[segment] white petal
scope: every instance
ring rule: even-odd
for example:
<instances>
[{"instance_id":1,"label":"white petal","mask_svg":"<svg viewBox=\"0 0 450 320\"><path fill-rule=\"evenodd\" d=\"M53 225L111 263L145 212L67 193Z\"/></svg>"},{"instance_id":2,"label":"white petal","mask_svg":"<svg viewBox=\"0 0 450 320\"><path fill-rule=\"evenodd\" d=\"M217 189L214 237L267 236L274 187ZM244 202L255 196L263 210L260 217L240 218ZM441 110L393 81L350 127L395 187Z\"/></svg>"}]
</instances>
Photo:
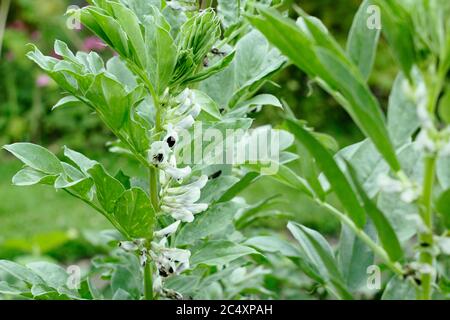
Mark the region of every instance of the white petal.
<instances>
[{"instance_id":1,"label":"white petal","mask_svg":"<svg viewBox=\"0 0 450 320\"><path fill-rule=\"evenodd\" d=\"M162 204L161 209L162 211L171 215L171 217L175 219L176 220L182 220L180 221L191 223L194 219L194 217L192 212L184 208L178 208L170 207Z\"/></svg>"},{"instance_id":2,"label":"white petal","mask_svg":"<svg viewBox=\"0 0 450 320\"><path fill-rule=\"evenodd\" d=\"M198 188L192 188L183 194L176 195L172 196L167 196L163 197L163 202L166 203L177 203L181 204L190 203L194 203L200 199L201 193L200 189Z\"/></svg>"},{"instance_id":3,"label":"white petal","mask_svg":"<svg viewBox=\"0 0 450 320\"><path fill-rule=\"evenodd\" d=\"M192 127L195 122L195 119L190 115L187 116L177 123L176 122L176 127L178 127L184 129L188 129Z\"/></svg>"},{"instance_id":4,"label":"white petal","mask_svg":"<svg viewBox=\"0 0 450 320\"><path fill-rule=\"evenodd\" d=\"M177 187L169 188L167 189L167 193L173 195L175 195L182 194L191 189L195 188L202 189L206 184L208 180L208 178L206 175L202 175L195 181L191 183Z\"/></svg>"},{"instance_id":5,"label":"white petal","mask_svg":"<svg viewBox=\"0 0 450 320\"><path fill-rule=\"evenodd\" d=\"M184 168L177 168L168 166L162 169L173 178L177 180L181 180L185 178L191 174L191 168L188 166Z\"/></svg>"},{"instance_id":6,"label":"white petal","mask_svg":"<svg viewBox=\"0 0 450 320\"><path fill-rule=\"evenodd\" d=\"M177 222L173 223L165 228L158 231L154 232L154 236L157 237L166 237L164 236L170 235L176 232L179 226L181 221L175 221Z\"/></svg>"}]
</instances>

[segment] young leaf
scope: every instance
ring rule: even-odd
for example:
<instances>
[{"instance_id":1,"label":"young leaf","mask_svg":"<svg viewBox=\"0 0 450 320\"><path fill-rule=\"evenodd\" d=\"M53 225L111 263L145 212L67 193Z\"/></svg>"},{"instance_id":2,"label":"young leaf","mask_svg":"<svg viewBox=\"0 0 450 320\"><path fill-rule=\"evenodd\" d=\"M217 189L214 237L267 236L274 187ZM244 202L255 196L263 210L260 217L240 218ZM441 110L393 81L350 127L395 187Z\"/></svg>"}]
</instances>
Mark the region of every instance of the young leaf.
<instances>
[{"instance_id":1,"label":"young leaf","mask_svg":"<svg viewBox=\"0 0 450 320\"><path fill-rule=\"evenodd\" d=\"M347 213L357 226L363 228L365 224L365 213L353 188L327 149L315 138L295 120L287 119L287 124L290 130L296 137L300 143L302 143L309 152L315 159L319 168L323 171L334 191Z\"/></svg>"},{"instance_id":2,"label":"young leaf","mask_svg":"<svg viewBox=\"0 0 450 320\"><path fill-rule=\"evenodd\" d=\"M73 96L67 96L58 101L52 108L52 111L56 109L61 107L74 105L78 105L81 103L79 99Z\"/></svg>"},{"instance_id":3,"label":"young leaf","mask_svg":"<svg viewBox=\"0 0 450 320\"><path fill-rule=\"evenodd\" d=\"M168 30L159 24L158 25L157 17L153 16L147 16L145 23L145 39L147 51L147 57L148 63L147 70L151 82L157 93L158 94L162 94L172 77L176 63L177 55L177 49L173 39Z\"/></svg>"},{"instance_id":4,"label":"young leaf","mask_svg":"<svg viewBox=\"0 0 450 320\"><path fill-rule=\"evenodd\" d=\"M52 153L46 149L40 146L34 144L28 143L14 143L16 144L6 145L3 148L10 152L25 164L30 167L41 172L49 174L53 174L57 175L63 172L62 166L58 158Z\"/></svg>"},{"instance_id":5,"label":"young leaf","mask_svg":"<svg viewBox=\"0 0 450 320\"><path fill-rule=\"evenodd\" d=\"M42 172L29 167L25 167L14 175L12 179L12 183L17 186L29 186L39 184L46 184L50 185L53 184L57 176L55 175L48 175Z\"/></svg>"},{"instance_id":6,"label":"young leaf","mask_svg":"<svg viewBox=\"0 0 450 320\"><path fill-rule=\"evenodd\" d=\"M234 51L230 53L225 57L218 62L209 67L204 69L183 81L183 84L189 84L202 81L209 78L225 69L230 65L233 60L235 55L235 51Z\"/></svg>"},{"instance_id":7,"label":"young leaf","mask_svg":"<svg viewBox=\"0 0 450 320\"><path fill-rule=\"evenodd\" d=\"M357 65L363 77L367 80L371 73L375 58L376 52L381 30L381 28L369 28L368 21L370 17L370 12L368 12L369 7L373 5L373 0L364 0L360 6L354 18L347 42L347 53L355 65Z\"/></svg>"}]
</instances>

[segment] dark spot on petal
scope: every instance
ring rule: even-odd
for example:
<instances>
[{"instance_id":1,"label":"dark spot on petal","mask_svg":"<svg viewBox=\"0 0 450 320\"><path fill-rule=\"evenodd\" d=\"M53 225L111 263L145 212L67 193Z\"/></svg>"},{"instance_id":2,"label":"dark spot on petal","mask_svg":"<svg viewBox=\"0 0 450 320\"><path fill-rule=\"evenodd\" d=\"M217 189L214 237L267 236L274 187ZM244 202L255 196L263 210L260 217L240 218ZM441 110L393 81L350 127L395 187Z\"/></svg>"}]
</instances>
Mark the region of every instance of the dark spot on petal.
<instances>
[{"instance_id":1,"label":"dark spot on petal","mask_svg":"<svg viewBox=\"0 0 450 320\"><path fill-rule=\"evenodd\" d=\"M173 136L169 136L166 141L169 147L171 148L175 145L176 141L174 137Z\"/></svg>"},{"instance_id":2,"label":"dark spot on petal","mask_svg":"<svg viewBox=\"0 0 450 320\"><path fill-rule=\"evenodd\" d=\"M219 171L218 171L214 173L207 178L210 180L215 179L221 176L222 172L220 169Z\"/></svg>"},{"instance_id":3,"label":"dark spot on petal","mask_svg":"<svg viewBox=\"0 0 450 320\"><path fill-rule=\"evenodd\" d=\"M414 277L414 280L417 285L420 286L422 283L421 279L420 279L416 277Z\"/></svg>"},{"instance_id":4,"label":"dark spot on petal","mask_svg":"<svg viewBox=\"0 0 450 320\"><path fill-rule=\"evenodd\" d=\"M162 162L164 159L164 155L161 153L158 154L153 157L154 161L158 162Z\"/></svg>"},{"instance_id":5,"label":"dark spot on petal","mask_svg":"<svg viewBox=\"0 0 450 320\"><path fill-rule=\"evenodd\" d=\"M159 269L159 275L162 277L168 277L169 274L163 269Z\"/></svg>"}]
</instances>

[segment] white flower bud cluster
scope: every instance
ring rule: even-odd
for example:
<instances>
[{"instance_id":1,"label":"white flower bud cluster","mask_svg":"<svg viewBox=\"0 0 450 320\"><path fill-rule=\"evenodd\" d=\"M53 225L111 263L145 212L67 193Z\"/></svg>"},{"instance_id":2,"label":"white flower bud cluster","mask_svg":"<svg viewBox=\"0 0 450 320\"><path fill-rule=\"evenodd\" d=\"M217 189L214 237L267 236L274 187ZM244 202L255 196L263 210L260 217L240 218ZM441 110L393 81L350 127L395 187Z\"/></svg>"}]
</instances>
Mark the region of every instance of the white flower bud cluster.
<instances>
[{"instance_id":1,"label":"white flower bud cluster","mask_svg":"<svg viewBox=\"0 0 450 320\"><path fill-rule=\"evenodd\" d=\"M439 154L442 156L450 156L450 127L447 127L444 131L439 131L434 124L433 118L427 107L428 99L426 86L424 82L421 82L414 88L410 86L409 82L405 81L403 90L417 106L417 115L421 129L415 142L415 148L428 154Z\"/></svg>"},{"instance_id":2,"label":"white flower bud cluster","mask_svg":"<svg viewBox=\"0 0 450 320\"><path fill-rule=\"evenodd\" d=\"M441 131L437 131L436 129L422 129L418 135L415 144L415 148L429 154L438 154L443 157L450 156L450 125L447 128Z\"/></svg>"},{"instance_id":3,"label":"white flower bud cluster","mask_svg":"<svg viewBox=\"0 0 450 320\"><path fill-rule=\"evenodd\" d=\"M407 203L411 203L417 200L421 195L421 190L419 186L411 182L407 181L401 181L390 177L386 174L379 174L377 181L378 185L382 191L389 193L400 193L400 198L403 202Z\"/></svg>"}]
</instances>

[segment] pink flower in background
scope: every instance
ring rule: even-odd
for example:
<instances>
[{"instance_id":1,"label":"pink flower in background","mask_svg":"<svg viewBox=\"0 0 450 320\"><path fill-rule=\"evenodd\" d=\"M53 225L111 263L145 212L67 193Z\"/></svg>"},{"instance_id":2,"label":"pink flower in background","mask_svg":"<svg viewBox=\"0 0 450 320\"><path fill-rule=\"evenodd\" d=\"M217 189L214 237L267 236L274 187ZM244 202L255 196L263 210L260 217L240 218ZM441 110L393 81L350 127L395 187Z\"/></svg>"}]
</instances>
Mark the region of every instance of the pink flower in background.
<instances>
[{"instance_id":1,"label":"pink flower in background","mask_svg":"<svg viewBox=\"0 0 450 320\"><path fill-rule=\"evenodd\" d=\"M9 61L13 61L15 58L15 56L13 52L12 51L8 51L7 53L6 51L6 60Z\"/></svg>"},{"instance_id":2,"label":"pink flower in background","mask_svg":"<svg viewBox=\"0 0 450 320\"><path fill-rule=\"evenodd\" d=\"M37 79L36 78L36 83L37 87L41 88L46 87L48 86L50 82L50 78L46 75L39 75Z\"/></svg>"},{"instance_id":3,"label":"pink flower in background","mask_svg":"<svg viewBox=\"0 0 450 320\"><path fill-rule=\"evenodd\" d=\"M106 45L98 38L94 36L93 36L85 39L83 45L83 50L86 51L93 51L91 50L99 51L103 51L106 47Z\"/></svg>"},{"instance_id":4,"label":"pink flower in background","mask_svg":"<svg viewBox=\"0 0 450 320\"><path fill-rule=\"evenodd\" d=\"M32 32L31 35L31 39L34 41L36 41L40 39L42 35L40 31L36 30Z\"/></svg>"},{"instance_id":5,"label":"pink flower in background","mask_svg":"<svg viewBox=\"0 0 450 320\"><path fill-rule=\"evenodd\" d=\"M10 25L9 23L8 29L9 28L21 31L27 31L27 27L24 21L20 20L15 20L17 21L13 21Z\"/></svg>"}]
</instances>

